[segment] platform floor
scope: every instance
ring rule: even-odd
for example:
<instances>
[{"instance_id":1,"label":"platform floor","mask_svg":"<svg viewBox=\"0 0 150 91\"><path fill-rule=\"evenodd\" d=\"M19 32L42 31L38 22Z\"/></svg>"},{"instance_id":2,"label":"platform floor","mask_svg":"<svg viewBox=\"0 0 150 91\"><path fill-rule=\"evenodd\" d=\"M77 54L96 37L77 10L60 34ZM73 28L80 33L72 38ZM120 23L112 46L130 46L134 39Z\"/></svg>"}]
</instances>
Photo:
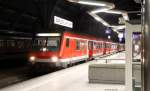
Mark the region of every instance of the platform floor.
<instances>
[{"instance_id":1,"label":"platform floor","mask_svg":"<svg viewBox=\"0 0 150 91\"><path fill-rule=\"evenodd\" d=\"M89 62L72 67L56 72L46 75L42 77L35 78L34 80L35 83L31 83L25 82L20 85L18 84L17 86L17 83L15 88L15 86L11 87L6 88L8 89L4 89L1 91L31 91L29 90L34 88L33 87L30 88L29 84L34 84L34 86L35 87L40 87L38 86L42 84L35 84L36 82L35 81L39 82L39 79L45 79L47 80L40 83L51 83L47 85L45 85L42 87L42 91L125 91L125 85L113 84L97 84L89 83L88 80L88 68L89 64L96 62L98 61L91 61L93 62ZM110 57L105 57L105 59L115 59L119 58L121 59L125 58L125 54L126 53L122 52L109 56ZM33 91L41 91L41 89L37 89ZM23 88L27 88L26 90L22 90L20 89L25 89ZM118 62L117 60L116 62Z\"/></svg>"},{"instance_id":2,"label":"platform floor","mask_svg":"<svg viewBox=\"0 0 150 91\"><path fill-rule=\"evenodd\" d=\"M125 64L125 52L120 52L109 56L98 58L96 59L98 60L94 60L98 62L97 63L107 64L105 63L110 64L114 64L112 63L119 64Z\"/></svg>"}]
</instances>

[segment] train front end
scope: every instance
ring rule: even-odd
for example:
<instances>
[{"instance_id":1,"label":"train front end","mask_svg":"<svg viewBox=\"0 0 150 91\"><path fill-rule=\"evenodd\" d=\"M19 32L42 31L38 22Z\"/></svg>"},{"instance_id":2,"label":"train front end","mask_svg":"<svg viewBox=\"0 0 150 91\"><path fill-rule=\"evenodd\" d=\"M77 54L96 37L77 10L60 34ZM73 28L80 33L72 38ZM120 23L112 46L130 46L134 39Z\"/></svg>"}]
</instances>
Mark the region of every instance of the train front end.
<instances>
[{"instance_id":1,"label":"train front end","mask_svg":"<svg viewBox=\"0 0 150 91\"><path fill-rule=\"evenodd\" d=\"M61 34L59 33L38 33L37 35L36 33L36 37L33 40L33 45L31 50L29 54L29 62L33 65L37 65L37 64L41 66L41 65L54 66L60 66L59 55L60 44Z\"/></svg>"}]
</instances>

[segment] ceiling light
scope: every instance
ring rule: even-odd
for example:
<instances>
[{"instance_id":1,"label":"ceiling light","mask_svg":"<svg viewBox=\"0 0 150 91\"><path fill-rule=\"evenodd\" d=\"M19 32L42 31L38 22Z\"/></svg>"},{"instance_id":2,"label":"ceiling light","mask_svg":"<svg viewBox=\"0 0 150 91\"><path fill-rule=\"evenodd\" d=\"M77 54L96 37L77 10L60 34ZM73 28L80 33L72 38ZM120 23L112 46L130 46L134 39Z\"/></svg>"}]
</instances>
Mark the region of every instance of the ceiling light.
<instances>
[{"instance_id":1,"label":"ceiling light","mask_svg":"<svg viewBox=\"0 0 150 91\"><path fill-rule=\"evenodd\" d=\"M105 26L109 27L110 25L106 22L100 17L97 15L93 13L89 13L94 19L100 22Z\"/></svg>"},{"instance_id":2,"label":"ceiling light","mask_svg":"<svg viewBox=\"0 0 150 91\"><path fill-rule=\"evenodd\" d=\"M102 11L106 13L117 14L122 14L122 15L124 19L125 20L129 20L129 18L127 12L119 10L104 10L106 11Z\"/></svg>"},{"instance_id":3,"label":"ceiling light","mask_svg":"<svg viewBox=\"0 0 150 91\"><path fill-rule=\"evenodd\" d=\"M106 7L110 7L114 8L115 5L111 3L100 1L94 1L90 0L92 1L79 0L66 0L73 3L77 3L85 5L97 6Z\"/></svg>"},{"instance_id":4,"label":"ceiling light","mask_svg":"<svg viewBox=\"0 0 150 91\"><path fill-rule=\"evenodd\" d=\"M97 1L78 1L78 3L87 5L98 6L106 6L106 4L104 3L100 3Z\"/></svg>"},{"instance_id":5,"label":"ceiling light","mask_svg":"<svg viewBox=\"0 0 150 91\"><path fill-rule=\"evenodd\" d=\"M91 11L91 13L98 13L103 12L109 10L109 8L103 8L101 9L102 8Z\"/></svg>"},{"instance_id":6,"label":"ceiling light","mask_svg":"<svg viewBox=\"0 0 150 91\"><path fill-rule=\"evenodd\" d=\"M105 13L118 14L122 14L123 12L124 11L114 10L107 10L109 11L104 11Z\"/></svg>"}]
</instances>

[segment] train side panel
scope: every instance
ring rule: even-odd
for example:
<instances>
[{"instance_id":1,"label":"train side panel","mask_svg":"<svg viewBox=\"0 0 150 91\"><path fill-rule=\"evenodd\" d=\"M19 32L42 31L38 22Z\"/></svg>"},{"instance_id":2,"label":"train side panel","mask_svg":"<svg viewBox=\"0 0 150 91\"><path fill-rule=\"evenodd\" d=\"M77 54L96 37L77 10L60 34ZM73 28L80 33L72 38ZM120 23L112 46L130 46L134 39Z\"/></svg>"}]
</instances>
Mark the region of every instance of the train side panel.
<instances>
[{"instance_id":1,"label":"train side panel","mask_svg":"<svg viewBox=\"0 0 150 91\"><path fill-rule=\"evenodd\" d=\"M84 39L80 37L78 37L74 35L64 34L62 41L62 43L60 51L60 61L64 66L64 64L67 65L71 63L80 62L78 61L86 60L88 59L88 55L87 50L88 50L87 45L87 39Z\"/></svg>"}]
</instances>

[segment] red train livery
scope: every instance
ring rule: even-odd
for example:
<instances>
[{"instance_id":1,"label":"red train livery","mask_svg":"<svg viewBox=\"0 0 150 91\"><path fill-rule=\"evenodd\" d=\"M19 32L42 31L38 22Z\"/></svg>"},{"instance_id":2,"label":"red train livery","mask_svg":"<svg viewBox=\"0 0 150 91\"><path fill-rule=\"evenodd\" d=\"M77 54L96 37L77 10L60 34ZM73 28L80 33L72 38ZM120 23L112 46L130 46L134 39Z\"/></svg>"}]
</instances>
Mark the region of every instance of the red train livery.
<instances>
[{"instance_id":1,"label":"red train livery","mask_svg":"<svg viewBox=\"0 0 150 91\"><path fill-rule=\"evenodd\" d=\"M29 54L29 62L31 62L33 64L40 63L44 63L58 67L66 67L70 64L75 63L80 61L89 60L95 58L95 57L104 55L120 51L124 50L124 44L114 43L111 42L107 40L104 40L93 37L76 34L68 32L64 32L62 33L41 33L37 34L35 39L34 40L32 49Z\"/></svg>"}]
</instances>

